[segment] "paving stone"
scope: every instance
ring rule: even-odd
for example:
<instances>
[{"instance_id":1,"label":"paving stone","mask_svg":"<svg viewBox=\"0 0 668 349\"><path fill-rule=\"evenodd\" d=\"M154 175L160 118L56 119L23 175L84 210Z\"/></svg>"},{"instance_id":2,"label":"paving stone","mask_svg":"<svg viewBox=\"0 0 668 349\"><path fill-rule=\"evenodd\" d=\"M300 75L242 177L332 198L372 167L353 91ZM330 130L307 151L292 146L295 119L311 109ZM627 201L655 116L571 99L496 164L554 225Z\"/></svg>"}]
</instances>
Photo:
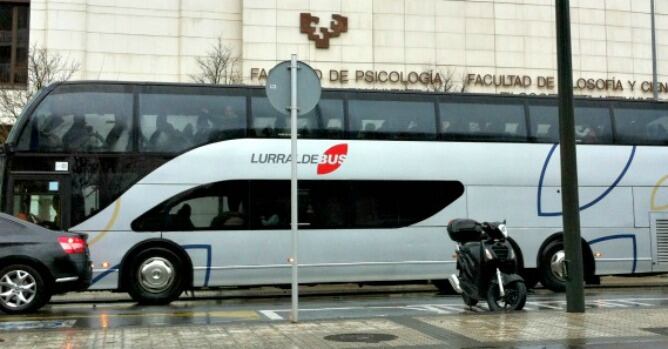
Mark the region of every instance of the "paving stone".
<instances>
[{"instance_id":1,"label":"paving stone","mask_svg":"<svg viewBox=\"0 0 668 349\"><path fill-rule=\"evenodd\" d=\"M389 319L368 319L306 322L296 324L271 322L263 323L240 323L217 325L162 326L91 330L85 329L18 331L3 333L0 348L131 348L136 349L207 348L326 348L335 349L360 348L409 348L413 347L434 348L458 348L457 344L447 338L465 338L468 347L506 346L510 343L523 343L523 347L558 348L562 348L559 343L570 343L574 340L602 339L613 342L617 338L628 338L658 342L667 337L652 329L668 328L668 310L659 308L638 308L634 309L611 309L591 310L584 314L569 314L561 312L520 312L508 314L454 315L428 316L416 318L405 318L401 321ZM398 338L376 343L337 342L326 340L326 336L347 333L390 334Z\"/></svg>"}]
</instances>

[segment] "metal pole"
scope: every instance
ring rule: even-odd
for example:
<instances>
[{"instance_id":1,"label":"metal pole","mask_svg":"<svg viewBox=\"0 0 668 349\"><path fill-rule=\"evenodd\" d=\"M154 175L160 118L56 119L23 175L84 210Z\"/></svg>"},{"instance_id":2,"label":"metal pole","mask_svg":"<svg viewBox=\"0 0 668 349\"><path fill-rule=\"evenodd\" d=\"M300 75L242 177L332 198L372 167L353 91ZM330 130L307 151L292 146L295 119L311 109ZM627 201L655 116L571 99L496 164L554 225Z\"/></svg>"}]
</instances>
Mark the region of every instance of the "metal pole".
<instances>
[{"instance_id":1,"label":"metal pole","mask_svg":"<svg viewBox=\"0 0 668 349\"><path fill-rule=\"evenodd\" d=\"M657 67L656 44L656 38L655 15L655 9L654 0L650 0L651 14L651 34L652 56L652 66L653 82L652 86L653 92L653 98L658 101L658 84Z\"/></svg>"},{"instance_id":2,"label":"metal pole","mask_svg":"<svg viewBox=\"0 0 668 349\"><path fill-rule=\"evenodd\" d=\"M291 122L291 227L292 257L290 257L292 273L291 296L292 303L291 318L291 322L296 323L298 322L298 265L298 211L297 178L297 116L298 112L297 107L297 55L292 53L291 60L291 104L290 108Z\"/></svg>"},{"instance_id":3,"label":"metal pole","mask_svg":"<svg viewBox=\"0 0 668 349\"><path fill-rule=\"evenodd\" d=\"M574 116L571 42L569 4L569 0L556 0L556 21L558 68L559 111L562 199L563 221L564 231L563 235L565 252L567 312L584 313L583 268L580 226L576 150Z\"/></svg>"}]
</instances>

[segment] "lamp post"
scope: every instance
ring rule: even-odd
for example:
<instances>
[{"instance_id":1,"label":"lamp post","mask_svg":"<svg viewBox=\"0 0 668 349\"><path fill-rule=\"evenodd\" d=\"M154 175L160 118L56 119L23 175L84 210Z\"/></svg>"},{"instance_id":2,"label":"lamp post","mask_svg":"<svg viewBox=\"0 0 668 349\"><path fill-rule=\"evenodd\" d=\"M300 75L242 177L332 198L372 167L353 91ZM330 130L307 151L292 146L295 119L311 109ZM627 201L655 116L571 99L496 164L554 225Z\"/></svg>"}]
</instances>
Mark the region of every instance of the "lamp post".
<instances>
[{"instance_id":1,"label":"lamp post","mask_svg":"<svg viewBox=\"0 0 668 349\"><path fill-rule=\"evenodd\" d=\"M578 186L575 133L573 95L572 61L569 4L569 0L556 0L556 26L557 40L559 108L561 171L563 223L563 238L566 258L564 262L566 281L567 312L584 313L583 266L580 227Z\"/></svg>"}]
</instances>

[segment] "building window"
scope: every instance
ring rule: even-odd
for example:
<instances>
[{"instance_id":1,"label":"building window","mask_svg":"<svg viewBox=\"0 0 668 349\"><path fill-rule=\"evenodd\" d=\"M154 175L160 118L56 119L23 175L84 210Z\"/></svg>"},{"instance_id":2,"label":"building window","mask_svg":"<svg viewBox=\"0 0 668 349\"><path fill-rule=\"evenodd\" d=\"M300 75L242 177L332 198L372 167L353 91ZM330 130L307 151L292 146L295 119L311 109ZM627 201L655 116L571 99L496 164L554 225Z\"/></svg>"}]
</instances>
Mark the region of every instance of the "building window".
<instances>
[{"instance_id":1,"label":"building window","mask_svg":"<svg viewBox=\"0 0 668 349\"><path fill-rule=\"evenodd\" d=\"M29 2L14 3L0 2L0 84L24 86L27 84L29 42Z\"/></svg>"}]
</instances>

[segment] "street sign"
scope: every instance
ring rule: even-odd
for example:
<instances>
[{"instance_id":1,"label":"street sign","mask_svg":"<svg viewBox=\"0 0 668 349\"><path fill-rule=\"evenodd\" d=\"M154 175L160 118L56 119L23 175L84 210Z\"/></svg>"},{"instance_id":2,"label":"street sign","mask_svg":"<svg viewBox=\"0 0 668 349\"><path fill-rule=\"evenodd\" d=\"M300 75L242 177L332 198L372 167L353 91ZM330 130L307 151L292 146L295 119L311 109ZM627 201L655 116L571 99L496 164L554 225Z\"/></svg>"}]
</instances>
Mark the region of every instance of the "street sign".
<instances>
[{"instance_id":1,"label":"street sign","mask_svg":"<svg viewBox=\"0 0 668 349\"><path fill-rule=\"evenodd\" d=\"M290 61L285 61L272 68L267 76L266 93L271 104L279 112L290 115L291 145L291 188L290 192L291 212L291 237L292 253L287 259L291 265L292 275L291 297L292 301L291 322L298 323L298 291L299 287L298 278L298 240L298 214L297 149L297 116L308 113L316 106L320 99L321 90L320 81L313 69L306 64L297 60L297 55L293 54Z\"/></svg>"},{"instance_id":2,"label":"street sign","mask_svg":"<svg viewBox=\"0 0 668 349\"><path fill-rule=\"evenodd\" d=\"M286 115L290 115L291 97L291 61L283 61L271 69L268 74L266 86L266 94L272 106L280 112ZM297 61L297 111L298 115L303 115L309 112L316 106L320 99L321 91L320 81L314 70L304 62Z\"/></svg>"}]
</instances>

